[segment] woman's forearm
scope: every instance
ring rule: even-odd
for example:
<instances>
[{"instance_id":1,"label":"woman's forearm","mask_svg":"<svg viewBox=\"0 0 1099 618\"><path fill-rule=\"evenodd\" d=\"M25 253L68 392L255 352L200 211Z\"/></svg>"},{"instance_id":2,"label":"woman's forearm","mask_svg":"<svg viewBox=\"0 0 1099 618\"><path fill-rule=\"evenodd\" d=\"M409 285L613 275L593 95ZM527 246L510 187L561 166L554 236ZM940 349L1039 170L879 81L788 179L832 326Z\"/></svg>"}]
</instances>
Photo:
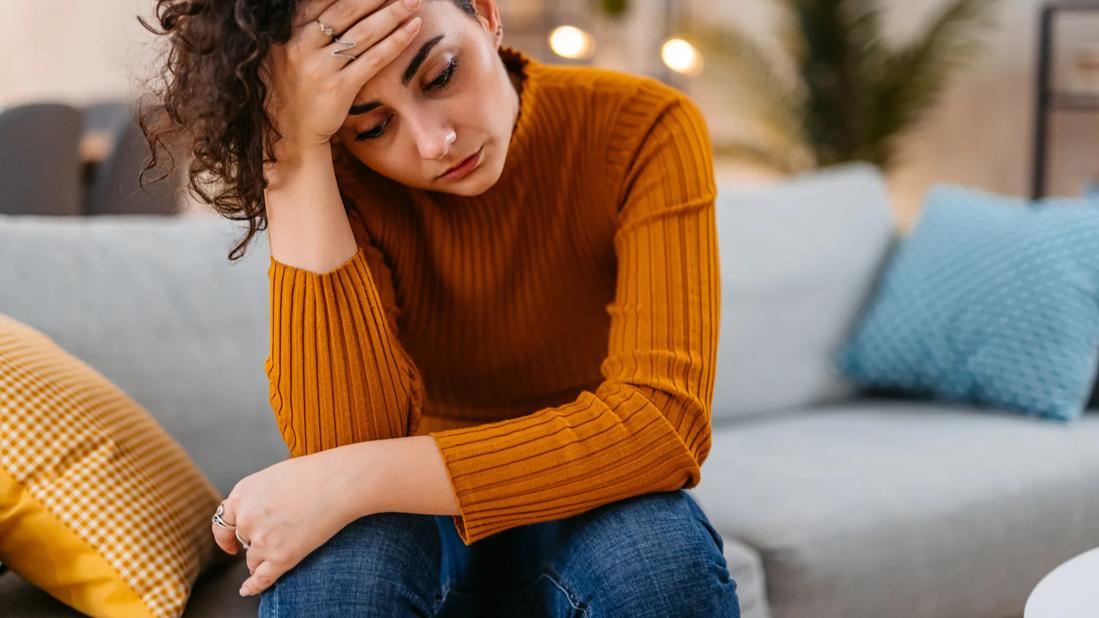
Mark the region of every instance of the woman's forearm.
<instances>
[{"instance_id":1,"label":"woman's forearm","mask_svg":"<svg viewBox=\"0 0 1099 618\"><path fill-rule=\"evenodd\" d=\"M318 273L331 271L351 258L357 250L357 245L339 194L330 147L326 146L308 149L295 149L285 146L278 162L265 168L268 186L265 190L265 205L268 221L268 239L271 255L274 259L287 265Z\"/></svg>"},{"instance_id":2,"label":"woman's forearm","mask_svg":"<svg viewBox=\"0 0 1099 618\"><path fill-rule=\"evenodd\" d=\"M353 518L384 512L393 512L440 515L459 515L458 504L442 457L432 436L412 436L349 444L323 453L333 457L333 470L345 479L343 497L346 501L344 506Z\"/></svg>"},{"instance_id":3,"label":"woman's forearm","mask_svg":"<svg viewBox=\"0 0 1099 618\"><path fill-rule=\"evenodd\" d=\"M306 156L280 157L276 167L265 170L269 184L265 192L272 262L269 269L271 348L264 366L270 386L270 401L283 439L293 457L360 442L414 435L425 400L422 379L387 322L391 322L366 251L360 252L357 239L337 187L331 149L326 143L322 151Z\"/></svg>"}]
</instances>

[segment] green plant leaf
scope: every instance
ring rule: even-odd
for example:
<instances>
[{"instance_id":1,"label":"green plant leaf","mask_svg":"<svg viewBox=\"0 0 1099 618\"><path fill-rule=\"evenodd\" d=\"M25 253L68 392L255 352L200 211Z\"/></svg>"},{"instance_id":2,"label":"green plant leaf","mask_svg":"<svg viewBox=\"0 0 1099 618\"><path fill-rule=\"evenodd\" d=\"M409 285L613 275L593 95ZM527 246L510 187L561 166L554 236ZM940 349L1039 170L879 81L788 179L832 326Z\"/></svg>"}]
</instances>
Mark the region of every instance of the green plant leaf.
<instances>
[{"instance_id":1,"label":"green plant leaf","mask_svg":"<svg viewBox=\"0 0 1099 618\"><path fill-rule=\"evenodd\" d=\"M698 49L705 59L705 67L698 79L704 80L720 79L723 94L732 108L731 113L747 115L758 125L761 138L781 152L772 153L771 159L784 160L788 158L788 150L801 148L805 141L802 126L804 96L796 77L784 77L776 67L776 63L757 41L735 27L715 27L692 25L684 34Z\"/></svg>"},{"instance_id":2,"label":"green plant leaf","mask_svg":"<svg viewBox=\"0 0 1099 618\"><path fill-rule=\"evenodd\" d=\"M771 161L776 167L797 166L808 157L818 166L860 159L887 168L895 159L898 139L934 106L952 74L971 60L981 45L979 34L992 23L999 0L951 0L913 41L896 49L884 43L881 0L773 0L784 8L777 33L796 75L789 79L776 69L778 62L751 37L735 28L692 26L689 31L708 61L702 75L713 74L714 59L721 74L731 76L728 92L737 112L749 113L760 126L758 139L742 140L728 151L741 149L755 159Z\"/></svg>"},{"instance_id":3,"label":"green plant leaf","mask_svg":"<svg viewBox=\"0 0 1099 618\"><path fill-rule=\"evenodd\" d=\"M598 6L601 11L610 17L617 18L624 14L629 8L629 0L598 0Z\"/></svg>"},{"instance_id":4,"label":"green plant leaf","mask_svg":"<svg viewBox=\"0 0 1099 618\"><path fill-rule=\"evenodd\" d=\"M893 143L899 135L912 127L929 108L939 100L951 74L972 60L981 47L978 34L994 25L997 0L954 0L933 18L921 36L905 47L890 55L886 63L886 69L877 84L876 105L881 111L873 117L874 122L867 136L867 143L877 144L875 156L888 163L893 157Z\"/></svg>"}]
</instances>

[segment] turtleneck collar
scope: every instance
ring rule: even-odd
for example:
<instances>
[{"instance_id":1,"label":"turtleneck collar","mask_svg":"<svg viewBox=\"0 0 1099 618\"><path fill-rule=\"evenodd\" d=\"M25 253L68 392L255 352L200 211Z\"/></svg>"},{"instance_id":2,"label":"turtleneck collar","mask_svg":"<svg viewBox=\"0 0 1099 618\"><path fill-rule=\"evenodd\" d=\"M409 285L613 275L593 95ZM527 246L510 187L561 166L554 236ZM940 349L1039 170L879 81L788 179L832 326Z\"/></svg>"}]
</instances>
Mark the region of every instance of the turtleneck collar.
<instances>
[{"instance_id":1,"label":"turtleneck collar","mask_svg":"<svg viewBox=\"0 0 1099 618\"><path fill-rule=\"evenodd\" d=\"M537 77L539 66L538 61L518 49L507 46L501 46L498 52L507 70L519 74L519 109L508 148L505 165L498 183L518 169L519 164L524 158L529 145L533 110L538 94L539 81Z\"/></svg>"}]
</instances>

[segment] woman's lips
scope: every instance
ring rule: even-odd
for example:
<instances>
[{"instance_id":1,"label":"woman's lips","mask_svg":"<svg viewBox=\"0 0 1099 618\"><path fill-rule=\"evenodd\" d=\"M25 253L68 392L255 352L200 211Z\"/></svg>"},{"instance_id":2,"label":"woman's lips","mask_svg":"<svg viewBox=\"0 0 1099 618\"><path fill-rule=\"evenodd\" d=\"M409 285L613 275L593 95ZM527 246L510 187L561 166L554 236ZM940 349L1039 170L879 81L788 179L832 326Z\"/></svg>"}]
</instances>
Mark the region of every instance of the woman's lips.
<instances>
[{"instance_id":1,"label":"woman's lips","mask_svg":"<svg viewBox=\"0 0 1099 618\"><path fill-rule=\"evenodd\" d=\"M479 165L483 148L483 144L477 151L468 157L461 163L456 166L439 177L440 180L456 180L465 176Z\"/></svg>"}]
</instances>

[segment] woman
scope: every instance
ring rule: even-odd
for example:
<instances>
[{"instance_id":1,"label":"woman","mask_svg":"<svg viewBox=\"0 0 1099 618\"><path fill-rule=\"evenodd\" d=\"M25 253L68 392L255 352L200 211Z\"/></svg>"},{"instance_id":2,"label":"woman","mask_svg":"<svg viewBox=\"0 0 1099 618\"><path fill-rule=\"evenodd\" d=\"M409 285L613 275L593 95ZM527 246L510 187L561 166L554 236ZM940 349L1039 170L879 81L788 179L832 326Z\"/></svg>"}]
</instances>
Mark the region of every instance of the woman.
<instances>
[{"instance_id":1,"label":"woman","mask_svg":"<svg viewBox=\"0 0 1099 618\"><path fill-rule=\"evenodd\" d=\"M270 248L271 348L266 364L272 407L291 458L241 480L216 514L211 528L220 546L230 553L245 549L250 572L240 594L260 594L260 615L446 615L739 616L739 606L719 535L685 489L697 485L710 445L710 414L720 303L710 139L698 109L685 95L650 78L602 69L543 64L501 43L502 30L496 0L317 0L279 3L160 0L158 18L173 44L162 92L163 113L149 140L184 128L193 141L192 187L223 214L251 224L236 253L265 225ZM210 196L198 180L219 180L222 192Z\"/></svg>"}]
</instances>

